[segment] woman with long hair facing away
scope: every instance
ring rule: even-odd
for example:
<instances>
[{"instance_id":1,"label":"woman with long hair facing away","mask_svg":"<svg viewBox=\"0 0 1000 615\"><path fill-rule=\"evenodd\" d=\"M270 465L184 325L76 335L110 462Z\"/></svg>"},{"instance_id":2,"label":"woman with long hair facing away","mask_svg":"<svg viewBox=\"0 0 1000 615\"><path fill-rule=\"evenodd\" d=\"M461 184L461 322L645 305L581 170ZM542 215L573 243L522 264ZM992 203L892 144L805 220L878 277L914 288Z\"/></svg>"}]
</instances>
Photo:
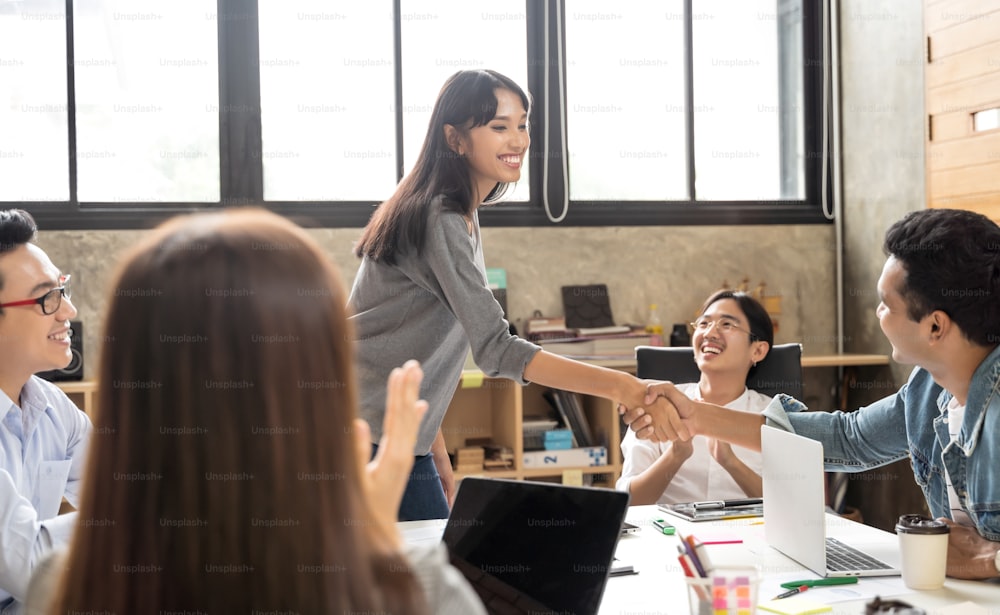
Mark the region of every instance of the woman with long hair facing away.
<instances>
[{"instance_id":1,"label":"woman with long hair facing away","mask_svg":"<svg viewBox=\"0 0 1000 615\"><path fill-rule=\"evenodd\" d=\"M281 217L258 209L180 217L161 226L127 255L117 273L106 315L99 381L98 413L77 528L54 598L51 613L95 612L128 613L197 612L397 613L482 612L482 605L438 545L422 549L406 548L395 525L397 508L413 461L412 451L426 403L417 399L422 372L414 361L387 373L386 408L379 425L379 454L370 462L370 430L357 418L351 330L345 314L345 295L338 272L306 232Z\"/></svg>"},{"instance_id":2,"label":"woman with long hair facing away","mask_svg":"<svg viewBox=\"0 0 1000 615\"><path fill-rule=\"evenodd\" d=\"M632 375L566 359L541 350L538 346L510 334L501 309L487 284L478 214L479 206L497 201L518 178L529 149L528 121L530 106L528 96L513 80L488 69L458 72L446 81L434 106L425 139L412 171L401 181L393 195L376 209L355 250L362 261L350 298L358 343L360 410L375 430L373 454L384 404L384 380L391 367L408 358L420 360L426 375L420 392L430 405L415 446L415 466L399 513L402 520L447 517L455 483L440 426L460 378L470 347L477 366L486 374L608 398L632 407L641 407L646 387Z\"/></svg>"},{"instance_id":3,"label":"woman with long hair facing away","mask_svg":"<svg viewBox=\"0 0 1000 615\"><path fill-rule=\"evenodd\" d=\"M616 487L631 494L630 503L634 505L659 503L663 504L762 496L762 458L760 453L737 447L719 440L696 436L689 441L659 442L637 439L630 429L622 440L623 470ZM772 399L747 387L747 379L760 362L764 361L773 343L773 326L770 316L759 302L745 292L723 290L715 293L706 300L694 325L693 345L694 359L702 373L699 382L678 384L678 389L691 398L724 406L731 409L760 414Z\"/></svg>"}]
</instances>

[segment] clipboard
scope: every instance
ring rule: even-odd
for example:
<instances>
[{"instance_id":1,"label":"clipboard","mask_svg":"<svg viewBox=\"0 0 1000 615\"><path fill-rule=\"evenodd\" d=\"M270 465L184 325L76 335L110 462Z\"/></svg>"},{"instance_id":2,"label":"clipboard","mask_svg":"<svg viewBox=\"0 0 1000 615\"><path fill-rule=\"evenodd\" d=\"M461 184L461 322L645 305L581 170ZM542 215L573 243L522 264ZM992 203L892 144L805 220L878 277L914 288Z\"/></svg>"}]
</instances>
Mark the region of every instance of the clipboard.
<instances>
[{"instance_id":1,"label":"clipboard","mask_svg":"<svg viewBox=\"0 0 1000 615\"><path fill-rule=\"evenodd\" d=\"M694 507L694 502L670 505L658 505L659 510L691 522L717 521L722 520L761 517L763 516L763 503L745 506L707 509Z\"/></svg>"}]
</instances>

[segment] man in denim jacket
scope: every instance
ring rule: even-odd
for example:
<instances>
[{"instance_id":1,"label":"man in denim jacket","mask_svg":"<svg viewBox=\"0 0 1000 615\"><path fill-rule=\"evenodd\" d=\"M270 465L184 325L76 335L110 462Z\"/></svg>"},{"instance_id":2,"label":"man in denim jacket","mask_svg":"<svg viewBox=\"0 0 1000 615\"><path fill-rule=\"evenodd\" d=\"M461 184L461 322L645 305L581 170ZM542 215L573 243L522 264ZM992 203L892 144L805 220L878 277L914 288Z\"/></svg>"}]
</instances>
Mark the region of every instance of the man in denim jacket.
<instances>
[{"instance_id":1,"label":"man in denim jacket","mask_svg":"<svg viewBox=\"0 0 1000 615\"><path fill-rule=\"evenodd\" d=\"M875 313L899 363L918 365L905 385L896 393L855 412L796 412L805 408L789 396L778 396L760 417L688 400L668 383L651 385L647 403L653 404L656 395L668 398L678 411L663 403L627 412L625 418L640 437L660 439L685 432L718 438L759 451L761 422L823 442L826 470L859 472L910 456L916 482L921 486L932 514L951 524L947 572L950 577L980 579L1000 576L1000 329L1000 227L984 216L960 210L930 209L911 213L887 230L884 247L888 257L877 285L881 301Z\"/></svg>"}]
</instances>

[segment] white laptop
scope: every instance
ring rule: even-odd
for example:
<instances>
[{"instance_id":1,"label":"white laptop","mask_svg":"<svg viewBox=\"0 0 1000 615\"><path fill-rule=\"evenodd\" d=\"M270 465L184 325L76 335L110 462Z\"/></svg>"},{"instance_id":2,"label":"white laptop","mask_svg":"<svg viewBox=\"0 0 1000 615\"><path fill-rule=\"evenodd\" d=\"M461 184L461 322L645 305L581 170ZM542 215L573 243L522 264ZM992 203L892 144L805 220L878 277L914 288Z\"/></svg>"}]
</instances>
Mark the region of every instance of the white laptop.
<instances>
[{"instance_id":1,"label":"white laptop","mask_svg":"<svg viewBox=\"0 0 1000 615\"><path fill-rule=\"evenodd\" d=\"M817 441L765 425L761 427L761 440L763 457L763 488L765 537L769 545L819 575L836 577L851 576L888 576L901 574L899 569L883 561L899 559L882 547L880 556L876 557L835 539L826 537L825 482L822 444Z\"/></svg>"}]
</instances>

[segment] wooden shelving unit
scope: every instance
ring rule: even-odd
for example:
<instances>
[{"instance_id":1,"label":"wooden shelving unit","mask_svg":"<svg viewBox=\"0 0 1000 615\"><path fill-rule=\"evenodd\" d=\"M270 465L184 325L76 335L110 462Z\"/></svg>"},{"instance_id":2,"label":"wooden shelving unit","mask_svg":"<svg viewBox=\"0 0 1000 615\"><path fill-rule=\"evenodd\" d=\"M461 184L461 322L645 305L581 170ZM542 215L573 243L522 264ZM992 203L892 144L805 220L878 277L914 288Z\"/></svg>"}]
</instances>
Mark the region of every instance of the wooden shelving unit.
<instances>
[{"instance_id":1,"label":"wooden shelving unit","mask_svg":"<svg viewBox=\"0 0 1000 615\"><path fill-rule=\"evenodd\" d=\"M70 399L84 412L93 419L96 406L97 384L93 381L68 381L54 383L65 392Z\"/></svg>"},{"instance_id":2,"label":"wooden shelving unit","mask_svg":"<svg viewBox=\"0 0 1000 615\"><path fill-rule=\"evenodd\" d=\"M607 449L609 464L601 466L584 466L541 468L523 468L523 416L547 414L548 404L542 396L547 388L534 384L523 386L506 379L484 377L481 372L470 370L465 372L442 424L442 430L449 452L466 445L467 438L490 438L496 444L510 447L514 452L514 467L504 470L488 470L472 473L456 473L456 478L472 475L516 479L545 479L561 481L565 474L578 472L584 475L596 475L594 485L612 487L621 472L622 463L620 447L621 438L618 415L613 403L605 399L583 396L585 414L595 435Z\"/></svg>"}]
</instances>

